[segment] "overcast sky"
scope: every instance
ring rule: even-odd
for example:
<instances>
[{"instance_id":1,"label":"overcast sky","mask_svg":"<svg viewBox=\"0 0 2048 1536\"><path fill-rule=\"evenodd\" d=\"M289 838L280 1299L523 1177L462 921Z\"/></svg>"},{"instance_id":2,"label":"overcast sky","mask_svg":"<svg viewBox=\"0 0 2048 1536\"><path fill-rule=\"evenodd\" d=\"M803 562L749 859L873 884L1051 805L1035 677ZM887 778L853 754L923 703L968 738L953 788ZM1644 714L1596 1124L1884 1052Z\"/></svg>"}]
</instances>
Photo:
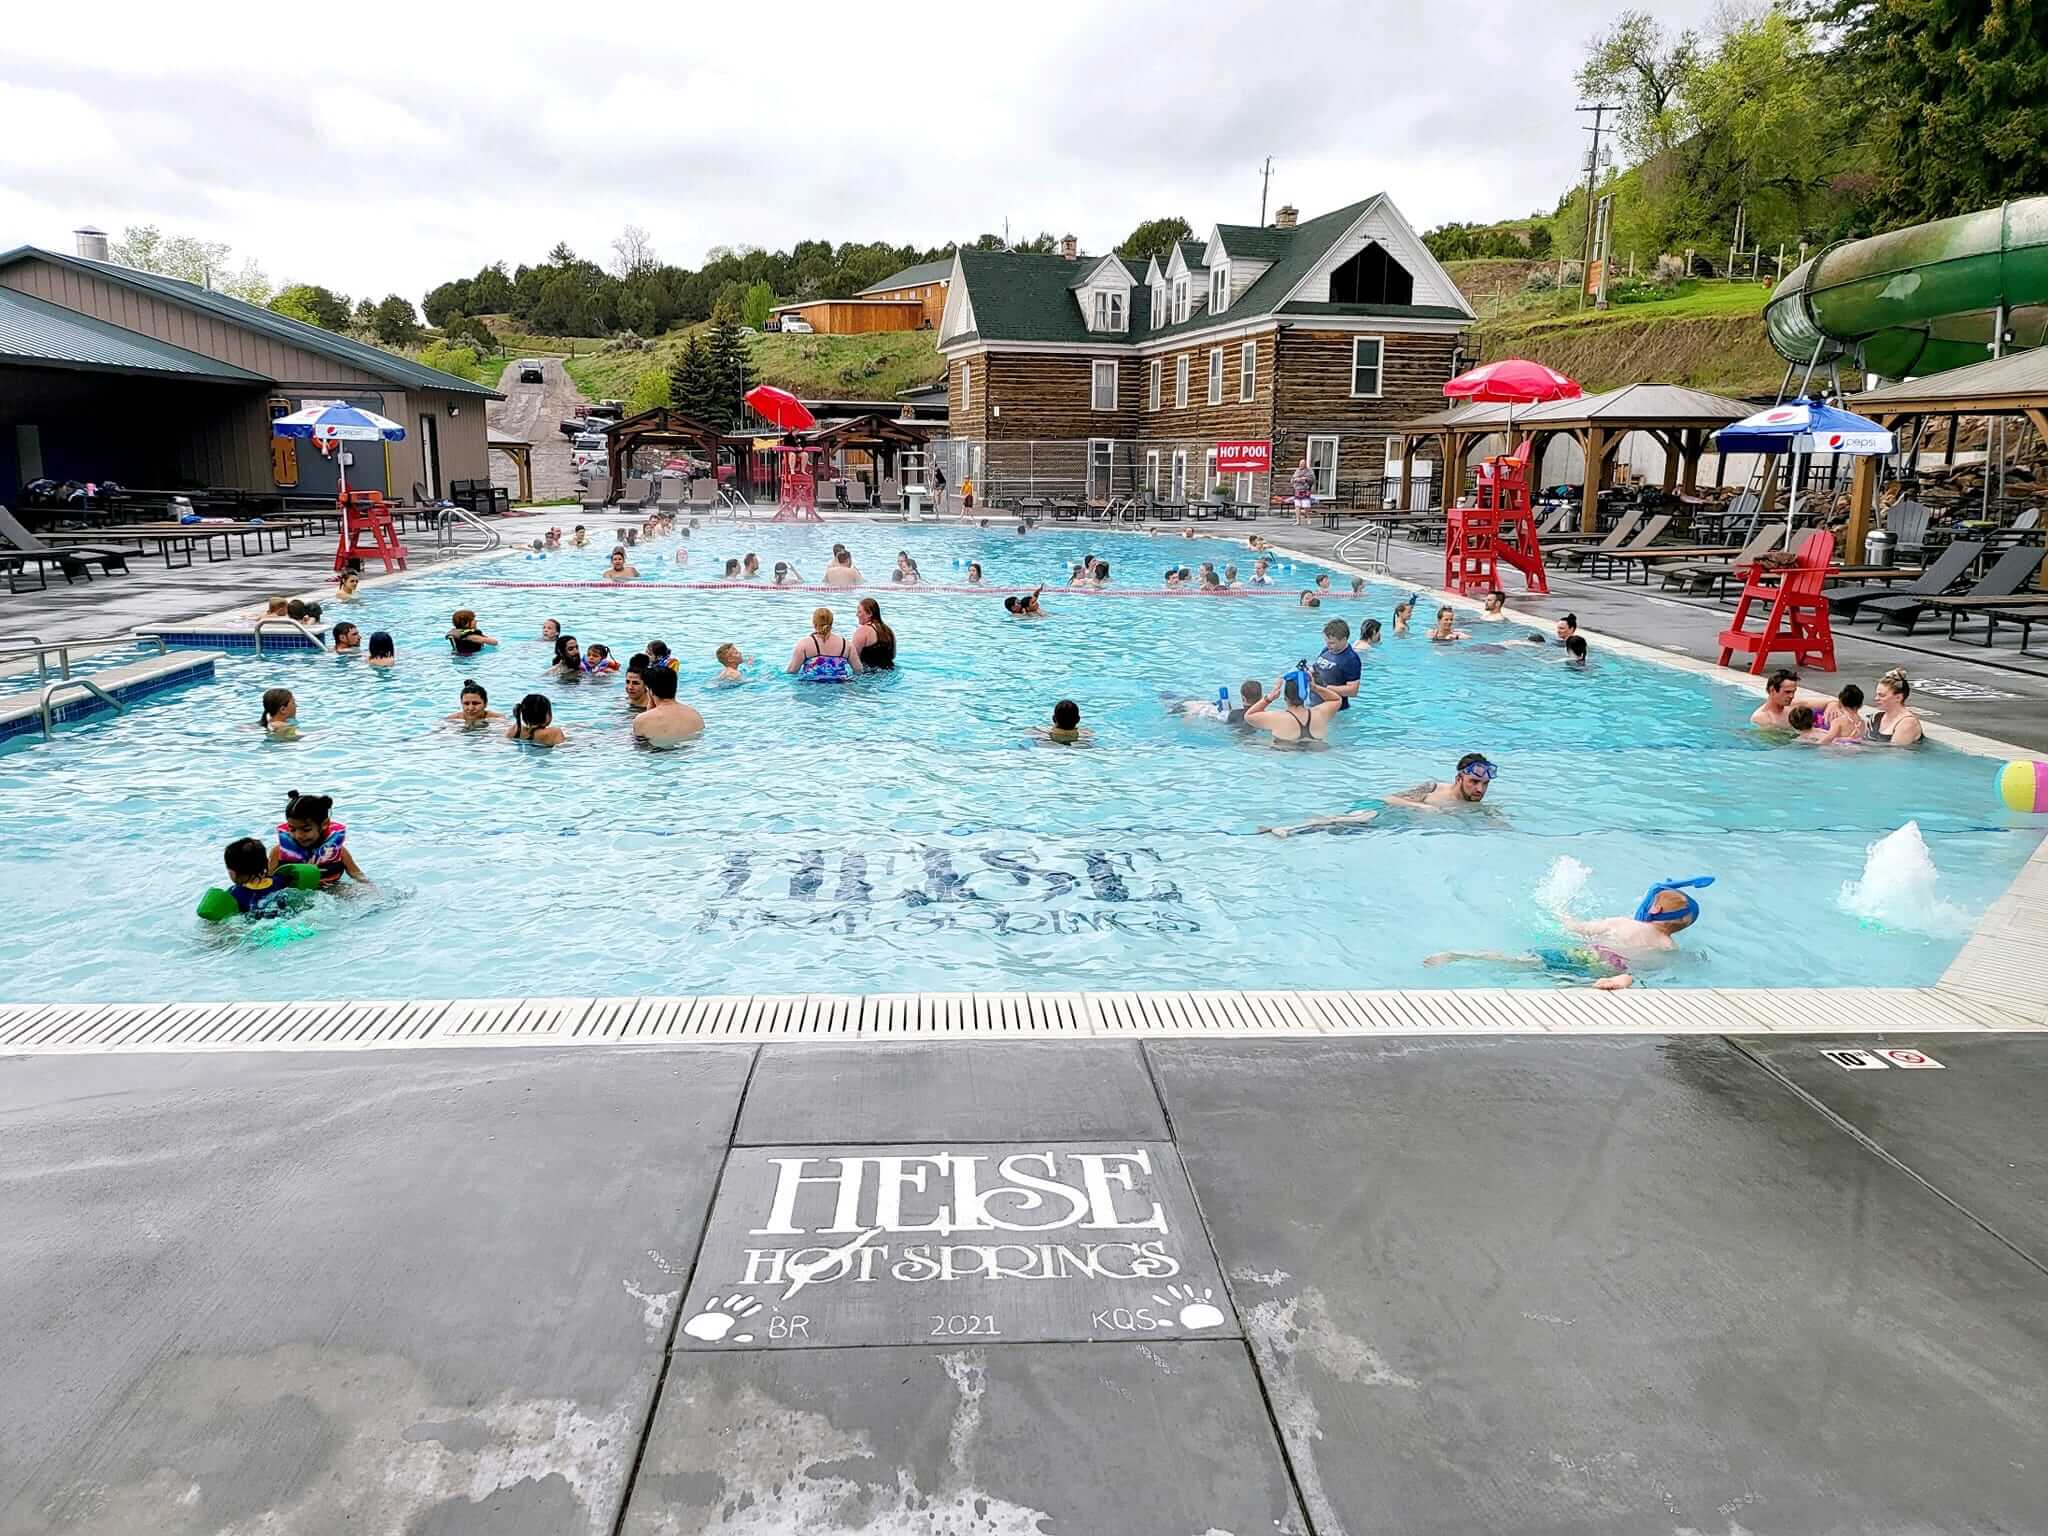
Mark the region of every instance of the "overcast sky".
<instances>
[{"instance_id":1,"label":"overcast sky","mask_svg":"<svg viewBox=\"0 0 2048 1536\"><path fill-rule=\"evenodd\" d=\"M141 224L227 242L276 281L319 281L351 295L422 292L495 259L535 262L559 239L600 261L623 224L644 225L663 259L695 266L716 243L783 247L805 236L934 245L991 230L1074 232L1087 250L1108 249L1142 218L1181 213L1195 226L1258 220L1261 160L1273 157L1271 207L1294 202L1306 216L1385 189L1417 227L1522 214L1552 205L1583 147L1572 77L1585 45L1624 1L1299 0L1258 7L1186 0L1178 4L721 5L365 5L360 30L341 8L91 2L27 7L11 20L0 104L0 249L22 242L69 251L73 227ZM1697 23L1712 0L1671 0L1657 9L1669 23Z\"/></svg>"}]
</instances>

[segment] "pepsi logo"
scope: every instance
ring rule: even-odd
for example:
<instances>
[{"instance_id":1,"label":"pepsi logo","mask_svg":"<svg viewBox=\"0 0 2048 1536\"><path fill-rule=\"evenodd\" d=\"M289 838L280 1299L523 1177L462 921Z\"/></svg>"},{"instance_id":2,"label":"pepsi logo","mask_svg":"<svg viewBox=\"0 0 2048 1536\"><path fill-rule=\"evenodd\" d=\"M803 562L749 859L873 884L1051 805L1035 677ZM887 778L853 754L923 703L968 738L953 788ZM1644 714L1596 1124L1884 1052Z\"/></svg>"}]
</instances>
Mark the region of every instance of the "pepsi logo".
<instances>
[{"instance_id":1,"label":"pepsi logo","mask_svg":"<svg viewBox=\"0 0 2048 1536\"><path fill-rule=\"evenodd\" d=\"M1832 448L1839 447L1843 441L1843 435L1839 433L1835 433L1830 435L1827 440L1828 446Z\"/></svg>"}]
</instances>

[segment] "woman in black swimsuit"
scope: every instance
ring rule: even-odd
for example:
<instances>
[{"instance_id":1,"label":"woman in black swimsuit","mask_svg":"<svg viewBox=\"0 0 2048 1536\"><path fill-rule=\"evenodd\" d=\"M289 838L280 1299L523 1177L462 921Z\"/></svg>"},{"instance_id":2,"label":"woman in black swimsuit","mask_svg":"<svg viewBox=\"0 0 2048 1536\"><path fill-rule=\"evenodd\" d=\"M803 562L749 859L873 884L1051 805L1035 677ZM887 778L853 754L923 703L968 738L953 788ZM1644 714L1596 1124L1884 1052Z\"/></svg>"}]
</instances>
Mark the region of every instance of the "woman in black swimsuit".
<instances>
[{"instance_id":1,"label":"woman in black swimsuit","mask_svg":"<svg viewBox=\"0 0 2048 1536\"><path fill-rule=\"evenodd\" d=\"M858 625L852 637L862 666L865 670L893 670L897 644L893 631L883 619L877 601L864 596L857 604Z\"/></svg>"}]
</instances>

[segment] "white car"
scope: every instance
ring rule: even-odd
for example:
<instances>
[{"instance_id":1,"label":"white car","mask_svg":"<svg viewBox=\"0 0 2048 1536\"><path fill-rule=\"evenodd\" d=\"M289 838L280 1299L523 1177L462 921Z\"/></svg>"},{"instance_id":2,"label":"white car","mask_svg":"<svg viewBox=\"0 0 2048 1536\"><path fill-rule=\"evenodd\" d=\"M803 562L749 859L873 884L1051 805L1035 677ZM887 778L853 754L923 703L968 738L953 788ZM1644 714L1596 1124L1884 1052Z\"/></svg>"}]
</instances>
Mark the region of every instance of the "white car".
<instances>
[{"instance_id":1,"label":"white car","mask_svg":"<svg viewBox=\"0 0 2048 1536\"><path fill-rule=\"evenodd\" d=\"M814 327L806 320L793 315L784 317L781 324L781 328L784 333L814 334Z\"/></svg>"}]
</instances>

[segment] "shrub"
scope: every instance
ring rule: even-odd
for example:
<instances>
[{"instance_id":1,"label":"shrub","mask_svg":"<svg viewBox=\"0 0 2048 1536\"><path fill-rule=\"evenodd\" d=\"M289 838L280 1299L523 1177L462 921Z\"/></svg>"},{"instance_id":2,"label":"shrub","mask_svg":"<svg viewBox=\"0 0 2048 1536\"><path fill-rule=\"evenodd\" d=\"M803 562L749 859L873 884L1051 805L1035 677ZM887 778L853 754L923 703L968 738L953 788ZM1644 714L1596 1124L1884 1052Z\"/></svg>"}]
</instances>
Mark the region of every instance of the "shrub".
<instances>
[{"instance_id":1,"label":"shrub","mask_svg":"<svg viewBox=\"0 0 2048 1536\"><path fill-rule=\"evenodd\" d=\"M1658 255L1653 279L1658 287L1668 289L1676 286L1686 275L1684 258L1678 255L1667 253Z\"/></svg>"},{"instance_id":2,"label":"shrub","mask_svg":"<svg viewBox=\"0 0 2048 1536\"><path fill-rule=\"evenodd\" d=\"M479 358L475 347L467 342L453 343L443 340L431 344L421 351L418 360L424 365L465 380L474 381L480 377Z\"/></svg>"},{"instance_id":3,"label":"shrub","mask_svg":"<svg viewBox=\"0 0 2048 1536\"><path fill-rule=\"evenodd\" d=\"M672 377L668 368L655 366L642 371L636 378L627 400L627 411L629 415L668 405L671 399Z\"/></svg>"},{"instance_id":4,"label":"shrub","mask_svg":"<svg viewBox=\"0 0 2048 1536\"><path fill-rule=\"evenodd\" d=\"M1557 286L1557 276L1555 270L1548 265L1531 271L1524 280L1523 289L1529 293L1543 293L1553 291Z\"/></svg>"}]
</instances>

